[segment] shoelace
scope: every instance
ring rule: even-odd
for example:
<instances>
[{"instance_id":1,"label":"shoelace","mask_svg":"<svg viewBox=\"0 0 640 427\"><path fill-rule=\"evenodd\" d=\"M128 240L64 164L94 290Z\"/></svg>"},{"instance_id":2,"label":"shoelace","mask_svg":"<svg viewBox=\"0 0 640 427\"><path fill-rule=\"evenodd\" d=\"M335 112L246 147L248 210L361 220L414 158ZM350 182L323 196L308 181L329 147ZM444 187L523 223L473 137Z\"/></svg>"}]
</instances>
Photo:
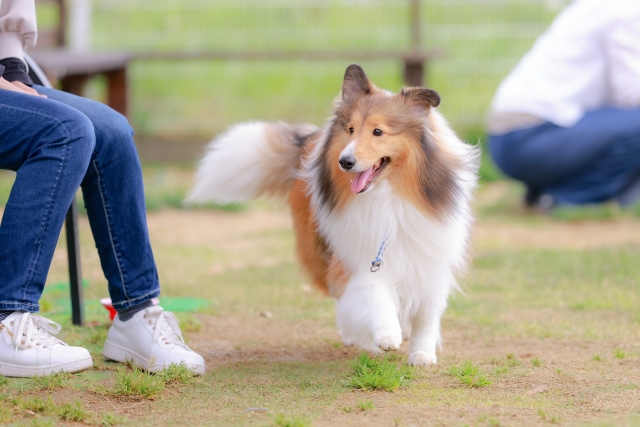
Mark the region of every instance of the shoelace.
<instances>
[{"instance_id":1,"label":"shoelace","mask_svg":"<svg viewBox=\"0 0 640 427\"><path fill-rule=\"evenodd\" d=\"M162 311L158 313L151 313L147 312L146 315L151 318L157 317L155 327L154 337L153 338L154 342L159 342L162 340L169 344L174 344L186 348L188 348L183 338L178 321L174 314L170 312Z\"/></svg>"},{"instance_id":2,"label":"shoelace","mask_svg":"<svg viewBox=\"0 0 640 427\"><path fill-rule=\"evenodd\" d=\"M41 345L45 348L60 343L64 344L64 342L50 334L57 334L61 329L60 325L50 320L37 315L26 312L14 321L14 329L13 341L16 346L15 354L20 349L26 349L33 344L37 346Z\"/></svg>"}]
</instances>

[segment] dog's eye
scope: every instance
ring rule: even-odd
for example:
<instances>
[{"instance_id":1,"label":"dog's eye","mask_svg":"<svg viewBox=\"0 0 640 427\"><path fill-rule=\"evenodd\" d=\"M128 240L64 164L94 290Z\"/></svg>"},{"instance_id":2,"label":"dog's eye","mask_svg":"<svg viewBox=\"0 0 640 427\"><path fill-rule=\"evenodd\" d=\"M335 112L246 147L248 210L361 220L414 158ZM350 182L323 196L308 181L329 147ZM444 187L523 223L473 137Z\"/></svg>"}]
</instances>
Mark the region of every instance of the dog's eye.
<instances>
[{"instance_id":1,"label":"dog's eye","mask_svg":"<svg viewBox=\"0 0 640 427\"><path fill-rule=\"evenodd\" d=\"M348 129L349 133L352 134L354 133L354 129L355 128L351 127L349 128Z\"/></svg>"},{"instance_id":2,"label":"dog's eye","mask_svg":"<svg viewBox=\"0 0 640 427\"><path fill-rule=\"evenodd\" d=\"M375 130L374 128L373 135L376 136L380 136L384 133L381 130L376 128Z\"/></svg>"}]
</instances>

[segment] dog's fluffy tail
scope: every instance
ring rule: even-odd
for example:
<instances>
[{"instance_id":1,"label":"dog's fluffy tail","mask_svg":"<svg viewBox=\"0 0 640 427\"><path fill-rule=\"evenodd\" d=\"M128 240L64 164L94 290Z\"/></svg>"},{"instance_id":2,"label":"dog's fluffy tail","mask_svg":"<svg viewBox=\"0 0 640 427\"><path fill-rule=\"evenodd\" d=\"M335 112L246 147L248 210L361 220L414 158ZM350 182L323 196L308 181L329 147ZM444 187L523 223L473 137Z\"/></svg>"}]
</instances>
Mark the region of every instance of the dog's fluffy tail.
<instances>
[{"instance_id":1,"label":"dog's fluffy tail","mask_svg":"<svg viewBox=\"0 0 640 427\"><path fill-rule=\"evenodd\" d=\"M207 146L205 154L197 169L195 185L186 201L188 204L207 202L227 203L247 201L263 195L276 196L285 196L290 190L296 177L296 173L300 166L302 152L306 143L319 129L313 125L293 125L281 122L272 123L258 122L236 124L214 140Z\"/></svg>"}]
</instances>

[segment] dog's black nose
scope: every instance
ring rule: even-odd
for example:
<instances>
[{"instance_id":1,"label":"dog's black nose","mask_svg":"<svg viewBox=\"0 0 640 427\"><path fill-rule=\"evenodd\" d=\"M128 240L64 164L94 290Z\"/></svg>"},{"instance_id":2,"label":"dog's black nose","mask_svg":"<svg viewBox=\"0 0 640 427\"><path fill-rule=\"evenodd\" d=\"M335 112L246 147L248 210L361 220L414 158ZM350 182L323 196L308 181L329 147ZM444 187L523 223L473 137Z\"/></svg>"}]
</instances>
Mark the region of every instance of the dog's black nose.
<instances>
[{"instance_id":1,"label":"dog's black nose","mask_svg":"<svg viewBox=\"0 0 640 427\"><path fill-rule=\"evenodd\" d=\"M347 171L353 168L356 162L355 158L352 156L344 156L339 159L339 163L342 168Z\"/></svg>"}]
</instances>

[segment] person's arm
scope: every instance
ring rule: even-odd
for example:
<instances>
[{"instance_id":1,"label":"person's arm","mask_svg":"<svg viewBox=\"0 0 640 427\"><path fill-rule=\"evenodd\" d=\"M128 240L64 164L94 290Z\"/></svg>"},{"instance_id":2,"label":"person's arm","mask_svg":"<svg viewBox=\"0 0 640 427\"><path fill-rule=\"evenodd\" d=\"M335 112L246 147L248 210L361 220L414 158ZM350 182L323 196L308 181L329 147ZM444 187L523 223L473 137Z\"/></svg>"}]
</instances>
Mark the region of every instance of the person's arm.
<instances>
[{"instance_id":1,"label":"person's arm","mask_svg":"<svg viewBox=\"0 0 640 427\"><path fill-rule=\"evenodd\" d=\"M23 49L27 47L31 47L35 46L37 38L37 31L35 7L34 0L0 0L0 65L4 68L3 72L0 76L11 82L19 82L25 85L32 85L32 82L27 73L27 67L23 55Z\"/></svg>"},{"instance_id":2,"label":"person's arm","mask_svg":"<svg viewBox=\"0 0 640 427\"><path fill-rule=\"evenodd\" d=\"M615 25L612 29L607 40L610 67L609 72L610 85L613 97L613 101L618 107L631 108L636 108L640 107L640 13L637 13L635 18L628 19Z\"/></svg>"}]
</instances>

